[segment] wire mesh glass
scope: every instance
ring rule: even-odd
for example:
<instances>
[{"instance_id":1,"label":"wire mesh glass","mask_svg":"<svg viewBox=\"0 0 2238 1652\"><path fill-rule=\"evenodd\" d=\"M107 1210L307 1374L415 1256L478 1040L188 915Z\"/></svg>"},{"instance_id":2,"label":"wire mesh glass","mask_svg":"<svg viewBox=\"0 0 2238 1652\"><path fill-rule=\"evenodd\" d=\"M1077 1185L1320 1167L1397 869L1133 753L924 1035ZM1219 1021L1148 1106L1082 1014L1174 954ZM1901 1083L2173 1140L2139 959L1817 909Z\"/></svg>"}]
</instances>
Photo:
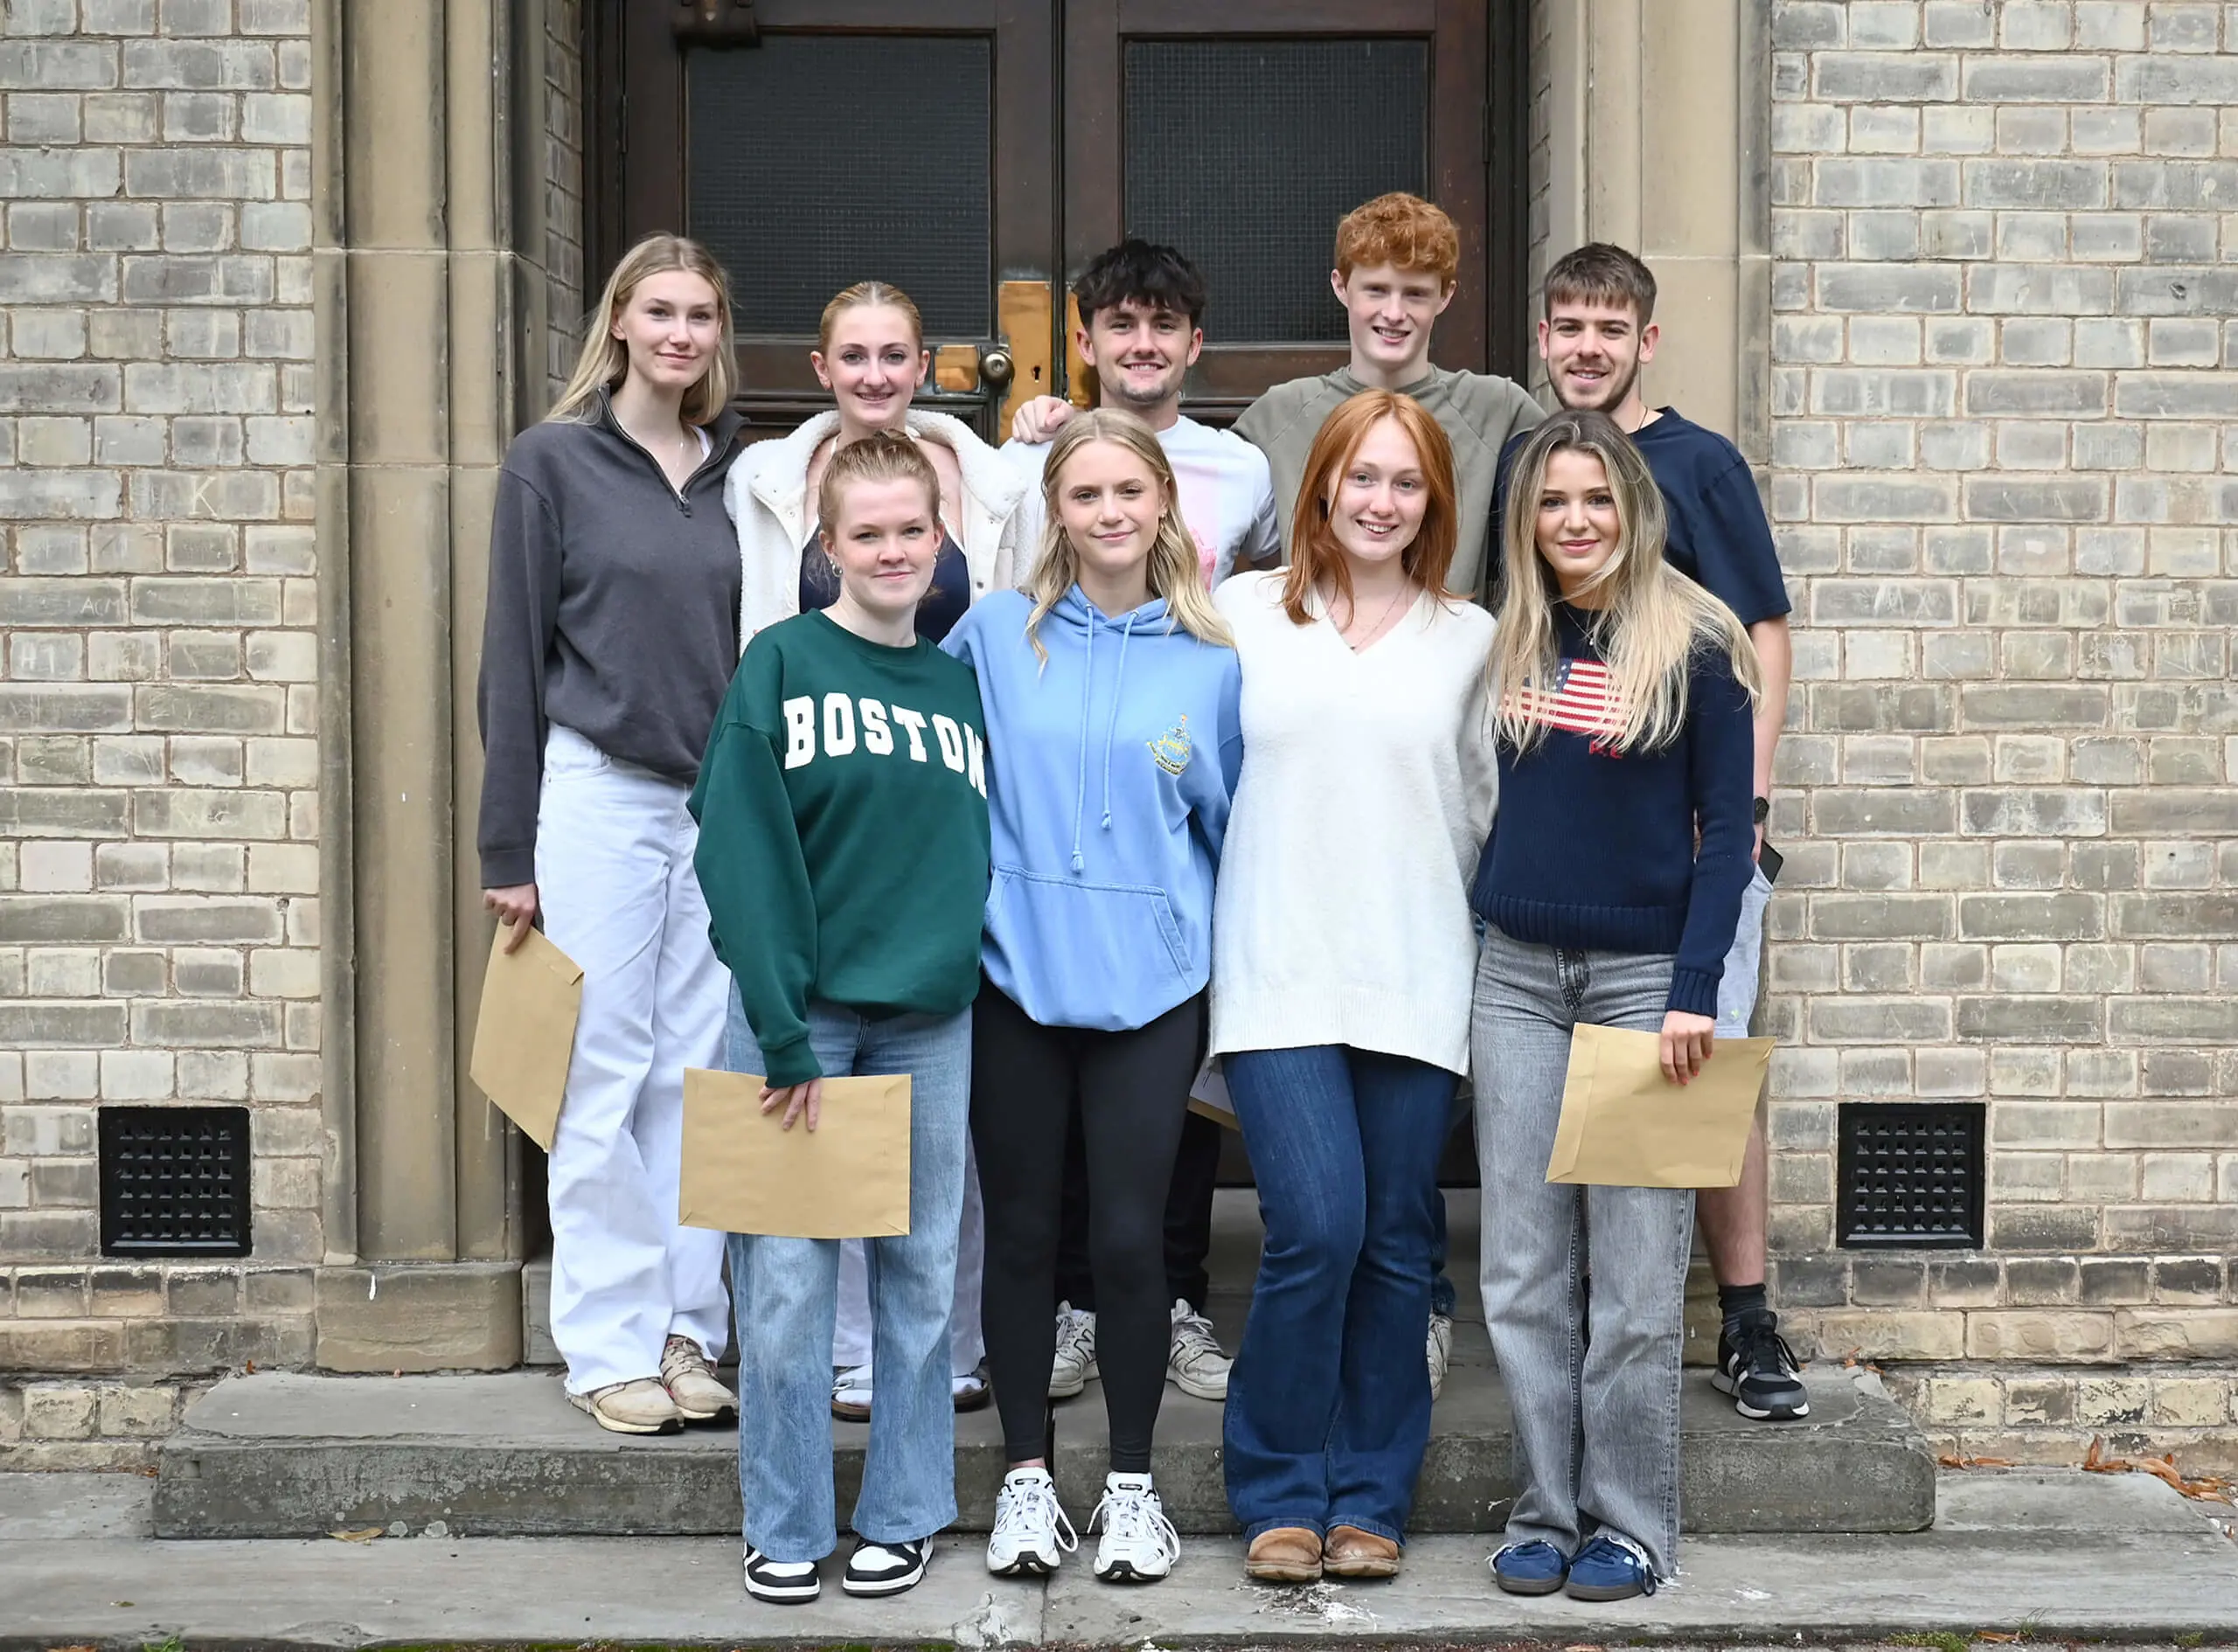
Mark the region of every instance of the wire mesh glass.
<instances>
[{"instance_id":1,"label":"wire mesh glass","mask_svg":"<svg viewBox=\"0 0 2238 1652\"><path fill-rule=\"evenodd\" d=\"M1221 343L1341 342L1347 337L1344 314L1327 287L1336 222L1355 205L1390 190L1427 192L1428 172L1429 47L1423 39L1290 39L1130 41L1124 52L1124 200L1126 233L1177 246L1204 270L1210 291L1206 333Z\"/></svg>"},{"instance_id":2,"label":"wire mesh glass","mask_svg":"<svg viewBox=\"0 0 2238 1652\"><path fill-rule=\"evenodd\" d=\"M812 334L830 297L856 281L877 278L901 288L919 307L929 336L985 337L991 330L992 43L987 37L767 35L757 50L692 50L686 60L689 229L729 270L740 333Z\"/></svg>"}]
</instances>

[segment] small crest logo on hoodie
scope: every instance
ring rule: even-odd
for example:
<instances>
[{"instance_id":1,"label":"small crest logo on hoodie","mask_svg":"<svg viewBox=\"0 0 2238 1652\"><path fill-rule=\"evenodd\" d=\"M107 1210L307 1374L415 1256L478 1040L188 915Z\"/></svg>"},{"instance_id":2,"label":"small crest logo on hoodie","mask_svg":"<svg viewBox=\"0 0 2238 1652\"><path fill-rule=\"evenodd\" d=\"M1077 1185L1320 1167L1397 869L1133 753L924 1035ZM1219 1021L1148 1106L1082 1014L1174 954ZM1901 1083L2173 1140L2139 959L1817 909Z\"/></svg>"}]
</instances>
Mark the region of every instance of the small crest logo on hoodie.
<instances>
[{"instance_id":1,"label":"small crest logo on hoodie","mask_svg":"<svg viewBox=\"0 0 2238 1652\"><path fill-rule=\"evenodd\" d=\"M1160 736L1145 743L1159 767L1168 773L1178 776L1187 768L1192 754L1192 744L1186 726L1187 718L1185 713L1174 725Z\"/></svg>"}]
</instances>

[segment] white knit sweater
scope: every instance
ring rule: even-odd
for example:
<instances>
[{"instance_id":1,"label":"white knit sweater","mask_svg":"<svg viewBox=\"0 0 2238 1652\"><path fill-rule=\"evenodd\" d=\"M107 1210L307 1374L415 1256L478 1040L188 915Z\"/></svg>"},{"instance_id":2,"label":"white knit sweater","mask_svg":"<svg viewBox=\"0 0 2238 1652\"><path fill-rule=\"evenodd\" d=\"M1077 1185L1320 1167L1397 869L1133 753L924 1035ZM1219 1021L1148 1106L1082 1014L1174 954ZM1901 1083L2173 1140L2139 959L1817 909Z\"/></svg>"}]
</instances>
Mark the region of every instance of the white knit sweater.
<instances>
[{"instance_id":1,"label":"white knit sweater","mask_svg":"<svg viewBox=\"0 0 2238 1652\"><path fill-rule=\"evenodd\" d=\"M1244 758L1215 892L1211 1043L1213 1052L1337 1045L1398 1055L1465 1074L1476 944L1467 892L1494 808L1497 773L1490 737L1485 675L1494 622L1473 604L1421 598L1382 638L1356 656L1316 601L1310 624L1296 626L1281 607L1282 571L1237 575L1218 587L1214 602L1234 631L1241 668Z\"/></svg>"}]
</instances>

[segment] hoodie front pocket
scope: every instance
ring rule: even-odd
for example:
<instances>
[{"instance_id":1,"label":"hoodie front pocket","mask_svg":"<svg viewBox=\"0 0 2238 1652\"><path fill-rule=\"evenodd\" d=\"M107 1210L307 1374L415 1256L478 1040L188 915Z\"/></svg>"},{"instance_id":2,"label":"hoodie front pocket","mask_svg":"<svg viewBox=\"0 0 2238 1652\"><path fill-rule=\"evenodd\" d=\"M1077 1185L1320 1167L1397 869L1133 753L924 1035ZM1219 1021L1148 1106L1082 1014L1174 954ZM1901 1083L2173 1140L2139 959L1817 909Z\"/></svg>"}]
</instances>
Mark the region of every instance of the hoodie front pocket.
<instances>
[{"instance_id":1,"label":"hoodie front pocket","mask_svg":"<svg viewBox=\"0 0 2238 1652\"><path fill-rule=\"evenodd\" d=\"M1192 961L1164 891L1156 886L1096 884L1004 866L996 869L996 892L990 907L990 928L1021 989L1044 1002L1026 1007L1052 1025L1133 1026L1144 1002L1168 1007L1192 975Z\"/></svg>"}]
</instances>

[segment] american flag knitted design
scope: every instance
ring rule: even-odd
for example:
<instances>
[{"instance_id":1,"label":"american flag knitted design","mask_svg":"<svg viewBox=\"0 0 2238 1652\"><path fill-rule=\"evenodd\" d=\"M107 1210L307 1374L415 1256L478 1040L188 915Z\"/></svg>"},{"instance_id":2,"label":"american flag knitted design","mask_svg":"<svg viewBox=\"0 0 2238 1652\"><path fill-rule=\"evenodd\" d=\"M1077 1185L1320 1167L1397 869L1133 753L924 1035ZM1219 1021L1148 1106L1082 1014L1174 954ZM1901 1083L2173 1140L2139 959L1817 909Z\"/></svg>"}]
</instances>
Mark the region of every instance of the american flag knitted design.
<instances>
[{"instance_id":1,"label":"american flag knitted design","mask_svg":"<svg viewBox=\"0 0 2238 1652\"><path fill-rule=\"evenodd\" d=\"M1600 755L1621 756L1614 743L1623 725L1624 707L1607 666L1598 659L1570 657L1559 661L1552 693L1541 692L1526 681L1509 692L1511 708L1527 719L1547 727L1588 737L1591 752Z\"/></svg>"}]
</instances>

